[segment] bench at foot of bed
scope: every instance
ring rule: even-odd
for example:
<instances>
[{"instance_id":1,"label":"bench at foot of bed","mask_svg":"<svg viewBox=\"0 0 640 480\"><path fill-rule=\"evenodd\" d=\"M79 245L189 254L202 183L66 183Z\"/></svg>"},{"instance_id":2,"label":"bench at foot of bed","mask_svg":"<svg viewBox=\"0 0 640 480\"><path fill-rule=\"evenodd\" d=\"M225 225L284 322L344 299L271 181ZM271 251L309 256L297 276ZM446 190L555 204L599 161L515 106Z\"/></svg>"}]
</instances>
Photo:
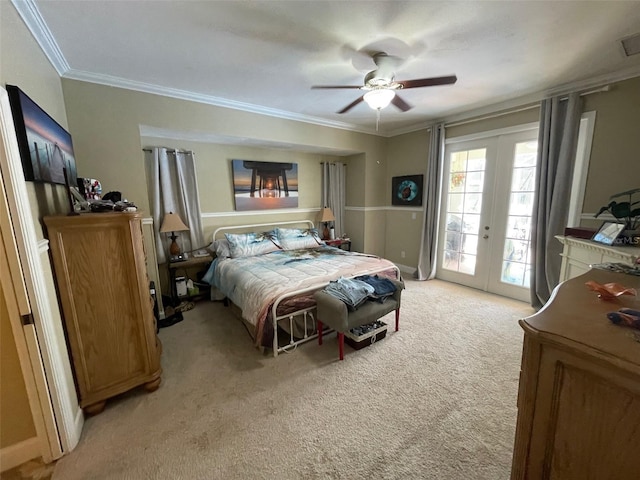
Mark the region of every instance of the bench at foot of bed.
<instances>
[{"instance_id":1,"label":"bench at foot of bed","mask_svg":"<svg viewBox=\"0 0 640 480\"><path fill-rule=\"evenodd\" d=\"M314 294L317 305L317 316L319 345L322 345L322 335L323 325L327 325L338 333L339 354L340 360L344 360L344 334L351 329L372 323L389 313L395 310L395 330L398 331L401 299L401 293L404 288L404 282L396 280L392 280L396 287L396 292L382 303L369 301L354 311L349 311L345 303L337 298L323 291L319 291Z\"/></svg>"}]
</instances>

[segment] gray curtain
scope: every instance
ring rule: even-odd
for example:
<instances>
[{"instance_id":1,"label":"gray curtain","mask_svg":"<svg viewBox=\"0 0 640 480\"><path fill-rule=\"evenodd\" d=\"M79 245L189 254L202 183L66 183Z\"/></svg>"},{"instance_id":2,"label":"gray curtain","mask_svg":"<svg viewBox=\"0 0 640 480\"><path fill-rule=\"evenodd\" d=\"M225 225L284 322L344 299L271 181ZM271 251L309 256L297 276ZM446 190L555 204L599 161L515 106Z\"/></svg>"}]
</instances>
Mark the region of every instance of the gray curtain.
<instances>
[{"instance_id":1,"label":"gray curtain","mask_svg":"<svg viewBox=\"0 0 640 480\"><path fill-rule=\"evenodd\" d=\"M425 212L416 277L420 280L428 280L435 277L439 215L440 210L441 180L444 150L445 128L444 123L431 126L431 131L428 156L427 171L424 186L423 204Z\"/></svg>"},{"instance_id":2,"label":"gray curtain","mask_svg":"<svg viewBox=\"0 0 640 480\"><path fill-rule=\"evenodd\" d=\"M322 207L326 206L330 208L334 214L335 220L334 225L336 237L339 237L348 232L344 232L344 216L346 200L345 198L346 194L346 164L339 162L330 163L322 162Z\"/></svg>"},{"instance_id":3,"label":"gray curtain","mask_svg":"<svg viewBox=\"0 0 640 480\"><path fill-rule=\"evenodd\" d=\"M168 243L167 236L159 232L165 214L171 212L178 214L190 231L178 232L179 237L177 241L180 245L182 251L189 252L204 246L200 206L196 178L194 154L189 151L178 151L161 147L154 147L149 150L145 150L145 163L151 212L154 222L154 229L156 233L156 249L159 263L165 263L167 259Z\"/></svg>"},{"instance_id":4,"label":"gray curtain","mask_svg":"<svg viewBox=\"0 0 640 480\"><path fill-rule=\"evenodd\" d=\"M541 105L538 147L538 166L536 174L536 187L532 223L532 242L531 303L533 307L540 308L546 303L560 278L561 256L562 246L555 236L563 234L566 226L579 127L582 110L582 101L579 93L571 93L568 98L563 100L558 97L544 100Z\"/></svg>"}]
</instances>

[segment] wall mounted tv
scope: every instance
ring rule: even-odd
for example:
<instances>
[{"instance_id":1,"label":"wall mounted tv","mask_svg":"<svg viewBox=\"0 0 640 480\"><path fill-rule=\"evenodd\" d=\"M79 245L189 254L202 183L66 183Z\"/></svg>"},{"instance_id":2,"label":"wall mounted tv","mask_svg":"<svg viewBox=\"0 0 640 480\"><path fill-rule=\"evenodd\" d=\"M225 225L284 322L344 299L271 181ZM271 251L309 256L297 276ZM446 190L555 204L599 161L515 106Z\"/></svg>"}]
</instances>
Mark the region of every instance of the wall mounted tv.
<instances>
[{"instance_id":1,"label":"wall mounted tv","mask_svg":"<svg viewBox=\"0 0 640 480\"><path fill-rule=\"evenodd\" d=\"M65 184L65 176L64 169L66 168L69 184L75 185L77 175L71 135L43 110L21 90L17 86L5 85L9 97L25 179L29 181Z\"/></svg>"}]
</instances>

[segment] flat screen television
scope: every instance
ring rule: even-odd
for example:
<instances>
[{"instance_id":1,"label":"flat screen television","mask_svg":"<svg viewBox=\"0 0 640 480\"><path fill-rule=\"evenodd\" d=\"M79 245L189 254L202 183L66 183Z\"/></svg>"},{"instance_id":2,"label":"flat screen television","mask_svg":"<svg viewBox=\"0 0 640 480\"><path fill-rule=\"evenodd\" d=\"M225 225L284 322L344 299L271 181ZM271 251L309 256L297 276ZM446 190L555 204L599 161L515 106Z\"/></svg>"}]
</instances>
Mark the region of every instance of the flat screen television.
<instances>
[{"instance_id":1,"label":"flat screen television","mask_svg":"<svg viewBox=\"0 0 640 480\"><path fill-rule=\"evenodd\" d=\"M58 184L65 184L65 168L71 184L75 186L77 174L71 135L20 89L16 86L6 84L6 89L9 97L17 138L19 150L23 166L25 180Z\"/></svg>"}]
</instances>

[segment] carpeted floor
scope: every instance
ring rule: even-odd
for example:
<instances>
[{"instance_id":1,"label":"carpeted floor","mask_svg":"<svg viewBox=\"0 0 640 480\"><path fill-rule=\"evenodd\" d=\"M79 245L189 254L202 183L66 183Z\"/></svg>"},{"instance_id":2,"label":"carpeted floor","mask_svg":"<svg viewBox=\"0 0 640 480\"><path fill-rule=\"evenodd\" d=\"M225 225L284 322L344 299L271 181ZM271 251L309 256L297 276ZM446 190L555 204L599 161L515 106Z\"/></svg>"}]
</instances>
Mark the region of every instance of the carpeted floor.
<instances>
[{"instance_id":1,"label":"carpeted floor","mask_svg":"<svg viewBox=\"0 0 640 480\"><path fill-rule=\"evenodd\" d=\"M339 362L335 334L330 334L322 348L313 342L275 358L255 350L243 326L221 303L202 301L184 315L184 321L159 331L163 346L163 385L150 395L139 388L107 403L104 413L87 419L80 445L56 463L53 480L162 478L167 479L455 479L496 480L509 478L516 414L516 400L523 337L517 320L534 312L529 305L440 281L420 282L408 280L402 300L401 330L358 352L346 347L345 361ZM393 324L392 314L385 318Z\"/></svg>"}]
</instances>

